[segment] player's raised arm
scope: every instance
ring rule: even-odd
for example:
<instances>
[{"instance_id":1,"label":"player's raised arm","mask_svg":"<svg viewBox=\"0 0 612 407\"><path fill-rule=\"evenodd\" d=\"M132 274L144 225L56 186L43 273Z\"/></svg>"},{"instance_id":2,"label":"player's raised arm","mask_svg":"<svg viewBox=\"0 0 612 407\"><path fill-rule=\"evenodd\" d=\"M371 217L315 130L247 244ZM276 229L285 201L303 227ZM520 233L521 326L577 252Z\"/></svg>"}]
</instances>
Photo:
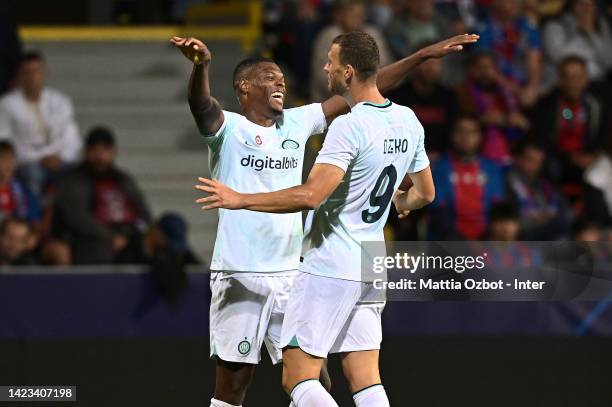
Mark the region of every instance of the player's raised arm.
<instances>
[{"instance_id":1,"label":"player's raised arm","mask_svg":"<svg viewBox=\"0 0 612 407\"><path fill-rule=\"evenodd\" d=\"M277 213L287 213L315 209L331 195L343 179L345 171L337 166L329 164L315 164L312 169L305 184L286 189L268 193L242 194L237 192L217 181L199 177L200 184L196 185L196 189L209 193L208 197L198 199L196 202L204 205L201 209L208 210L219 208L232 209L247 209L253 211Z\"/></svg>"},{"instance_id":2,"label":"player's raised arm","mask_svg":"<svg viewBox=\"0 0 612 407\"><path fill-rule=\"evenodd\" d=\"M449 54L462 51L465 45L477 43L479 36L474 34L462 34L444 40L426 47L398 61L380 68L377 78L377 85L382 94L390 90L399 84L413 68L430 58L440 58ZM328 125L338 116L346 113L350 110L345 99L341 96L335 95L323 102L322 106Z\"/></svg>"},{"instance_id":3,"label":"player's raised arm","mask_svg":"<svg viewBox=\"0 0 612 407\"><path fill-rule=\"evenodd\" d=\"M211 96L208 76L211 59L211 53L203 42L197 39L190 37L186 38L178 37L174 37L169 41L173 44L181 51L186 58L193 62L193 68L189 83L188 98L190 109L201 134L206 136L211 135L217 132L223 123L224 118L222 110L217 100Z\"/></svg>"}]
</instances>

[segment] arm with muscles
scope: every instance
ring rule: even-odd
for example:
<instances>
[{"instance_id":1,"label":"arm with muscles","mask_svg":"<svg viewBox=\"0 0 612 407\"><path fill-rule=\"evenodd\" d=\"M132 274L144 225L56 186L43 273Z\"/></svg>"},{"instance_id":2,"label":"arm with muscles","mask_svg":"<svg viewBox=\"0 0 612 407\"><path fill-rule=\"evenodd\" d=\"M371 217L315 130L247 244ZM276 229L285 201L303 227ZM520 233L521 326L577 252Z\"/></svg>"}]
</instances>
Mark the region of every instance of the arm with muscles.
<instances>
[{"instance_id":1,"label":"arm with muscles","mask_svg":"<svg viewBox=\"0 0 612 407\"><path fill-rule=\"evenodd\" d=\"M479 36L471 34L462 34L431 45L420 50L409 56L389 65L382 67L379 71L377 78L377 85L381 93L388 91L399 84L413 68L430 58L440 58L452 53L461 51L463 46L477 42ZM341 96L335 95L322 103L323 111L328 125L338 116L346 113L350 110L345 99Z\"/></svg>"},{"instance_id":2,"label":"arm with muscles","mask_svg":"<svg viewBox=\"0 0 612 407\"><path fill-rule=\"evenodd\" d=\"M217 181L199 178L200 182L205 185L197 185L196 188L212 195L195 201L205 205L201 208L205 210L218 208L233 209L246 209L254 211L280 213L298 212L304 210L315 209L331 195L341 182L350 163L356 156L358 149L358 142L351 134L355 132L353 125L345 116L337 120L331 125L325 141L305 184L271 193L241 194L234 191Z\"/></svg>"},{"instance_id":3,"label":"arm with muscles","mask_svg":"<svg viewBox=\"0 0 612 407\"><path fill-rule=\"evenodd\" d=\"M345 171L337 166L330 164L315 164L305 184L290 188L269 193L241 194L215 180L198 178L203 185L196 185L196 189L212 194L205 198L200 198L196 202L204 205L201 209L208 210L219 208L232 209L244 209L261 212L280 213L288 213L306 210L315 209L331 195L343 179Z\"/></svg>"},{"instance_id":4,"label":"arm with muscles","mask_svg":"<svg viewBox=\"0 0 612 407\"><path fill-rule=\"evenodd\" d=\"M169 41L182 51L182 54L194 64L189 84L188 97L189 106L201 134L207 136L216 133L222 125L224 120L224 116L221 108L217 100L211 96L208 76L211 59L211 54L205 44L199 40L194 38L188 38L174 37Z\"/></svg>"},{"instance_id":5,"label":"arm with muscles","mask_svg":"<svg viewBox=\"0 0 612 407\"><path fill-rule=\"evenodd\" d=\"M403 219L413 210L419 209L433 202L435 195L435 189L430 168L429 166L417 173L407 174L402 184L411 182L412 186L407 189L407 191L400 189L396 192L393 198L393 202L398 213L399 219Z\"/></svg>"}]
</instances>

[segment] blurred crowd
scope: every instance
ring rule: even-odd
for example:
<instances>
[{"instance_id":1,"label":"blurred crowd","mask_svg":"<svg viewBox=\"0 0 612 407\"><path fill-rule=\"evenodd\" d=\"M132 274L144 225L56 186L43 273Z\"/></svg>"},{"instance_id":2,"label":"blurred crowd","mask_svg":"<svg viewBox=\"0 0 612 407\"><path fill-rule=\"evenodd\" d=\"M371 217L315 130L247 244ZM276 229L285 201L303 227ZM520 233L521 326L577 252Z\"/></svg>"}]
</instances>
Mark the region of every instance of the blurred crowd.
<instances>
[{"instance_id":1,"label":"blurred crowd","mask_svg":"<svg viewBox=\"0 0 612 407\"><path fill-rule=\"evenodd\" d=\"M318 101L327 96L327 78L322 69L330 41L336 34L354 30L368 31L379 43L382 65L402 58L423 47L456 34L477 33L481 37L476 45L442 60L430 60L416 68L402 85L385 95L393 101L410 107L424 126L437 194L433 204L401 221L391 214L387 237L399 240L431 239L436 240L543 240L572 239L586 236L607 239L612 221L612 3L594 0L335 0L266 1L265 40L275 59L288 68L294 78L290 91L300 99Z\"/></svg>"},{"instance_id":2,"label":"blurred crowd","mask_svg":"<svg viewBox=\"0 0 612 407\"><path fill-rule=\"evenodd\" d=\"M607 240L612 223L612 7L609 2L590 0L268 0L264 3L264 46L293 79L289 89L297 102L320 101L329 96L323 68L329 43L339 33L355 30L368 31L379 43L382 64L390 63L430 44L456 34L471 32L481 35L477 45L442 60L430 60L416 68L405 82L387 95L392 101L411 107L423 125L437 193L435 203L400 222L392 211L387 236L397 240L555 240L560 239ZM0 264L90 264L135 263L179 258L184 263L198 262L187 244L187 224L181 216L172 212L153 220L147 201L132 176L115 164L117 149L112 129L102 126L88 130L82 139L71 100L62 91L47 87L44 55L23 51L15 27L0 23Z\"/></svg>"},{"instance_id":3,"label":"blurred crowd","mask_svg":"<svg viewBox=\"0 0 612 407\"><path fill-rule=\"evenodd\" d=\"M3 95L0 99L0 265L142 264L167 265L167 270L199 262L187 244L187 223L178 213L166 213L154 220L146 199L132 176L117 166L115 160L117 149L115 135L110 128L100 126L89 130L82 141L71 100L67 95L46 85L46 67L44 57L38 52L22 52L20 43L15 35L9 35L14 42L1 50ZM3 39L2 44L10 43Z\"/></svg>"}]
</instances>

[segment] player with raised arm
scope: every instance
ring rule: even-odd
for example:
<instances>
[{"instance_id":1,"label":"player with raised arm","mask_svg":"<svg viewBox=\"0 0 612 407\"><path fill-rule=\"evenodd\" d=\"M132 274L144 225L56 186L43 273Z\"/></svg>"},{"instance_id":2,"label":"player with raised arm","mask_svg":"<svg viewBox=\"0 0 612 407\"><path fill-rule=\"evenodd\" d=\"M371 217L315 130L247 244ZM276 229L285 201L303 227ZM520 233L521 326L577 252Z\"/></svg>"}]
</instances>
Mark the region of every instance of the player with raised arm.
<instances>
[{"instance_id":1,"label":"player with raised arm","mask_svg":"<svg viewBox=\"0 0 612 407\"><path fill-rule=\"evenodd\" d=\"M256 364L260 361L261 345L265 343L274 364L281 359L281 328L290 288L297 273L303 236L300 213L276 214L221 210L211 268L210 342L212 355L216 355L217 367L215 393L210 406L238 406L242 404ZM211 55L205 44L195 38L175 38L171 40L194 65L189 87L189 105L200 132L209 145L212 176L233 188L249 193L267 192L300 185L305 144L311 135L323 132L333 119L350 109L342 97L334 96L321 104L317 103L291 109L283 109L286 91L283 73L274 62L266 59L248 59L239 63L234 72L234 88L240 103L243 115L222 110L217 100L211 97L208 76ZM400 81L412 67L430 57L438 57L461 50L463 45L477 41L474 35L461 35L433 45L382 69L378 81L381 88L389 88Z\"/></svg>"}]
</instances>

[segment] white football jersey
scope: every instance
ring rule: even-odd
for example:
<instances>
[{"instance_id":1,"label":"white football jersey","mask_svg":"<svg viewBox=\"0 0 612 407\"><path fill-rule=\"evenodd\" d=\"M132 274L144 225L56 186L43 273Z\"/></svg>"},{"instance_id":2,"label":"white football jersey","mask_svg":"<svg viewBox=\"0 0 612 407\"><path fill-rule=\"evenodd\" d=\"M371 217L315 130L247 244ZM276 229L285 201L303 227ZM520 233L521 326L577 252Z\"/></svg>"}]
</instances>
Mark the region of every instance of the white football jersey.
<instances>
[{"instance_id":1,"label":"white football jersey","mask_svg":"<svg viewBox=\"0 0 612 407\"><path fill-rule=\"evenodd\" d=\"M331 125L322 148L316 160L318 164L331 164L339 167L345 171L343 181L327 200L318 208L308 214L303 249L303 259L300 270L308 273L348 280L361 281L361 242L372 241L384 241L383 229L387 219L393 194L398 188L406 173L416 173L428 167L429 161L424 148L424 130L411 109L388 101L381 105L365 102L357 104L350 113L337 118Z\"/></svg>"},{"instance_id":2,"label":"white football jersey","mask_svg":"<svg viewBox=\"0 0 612 407\"><path fill-rule=\"evenodd\" d=\"M311 135L321 133L326 129L326 121L321 105L317 103L285 110L282 119L270 127L259 126L240 114L224 111L224 122L215 135L205 137L210 148L209 163L213 178L242 193L262 193L293 187L301 184L305 144ZM303 234L301 213L280 214L220 209L216 240L211 265L212 271L274 272L298 269Z\"/></svg>"}]
</instances>

